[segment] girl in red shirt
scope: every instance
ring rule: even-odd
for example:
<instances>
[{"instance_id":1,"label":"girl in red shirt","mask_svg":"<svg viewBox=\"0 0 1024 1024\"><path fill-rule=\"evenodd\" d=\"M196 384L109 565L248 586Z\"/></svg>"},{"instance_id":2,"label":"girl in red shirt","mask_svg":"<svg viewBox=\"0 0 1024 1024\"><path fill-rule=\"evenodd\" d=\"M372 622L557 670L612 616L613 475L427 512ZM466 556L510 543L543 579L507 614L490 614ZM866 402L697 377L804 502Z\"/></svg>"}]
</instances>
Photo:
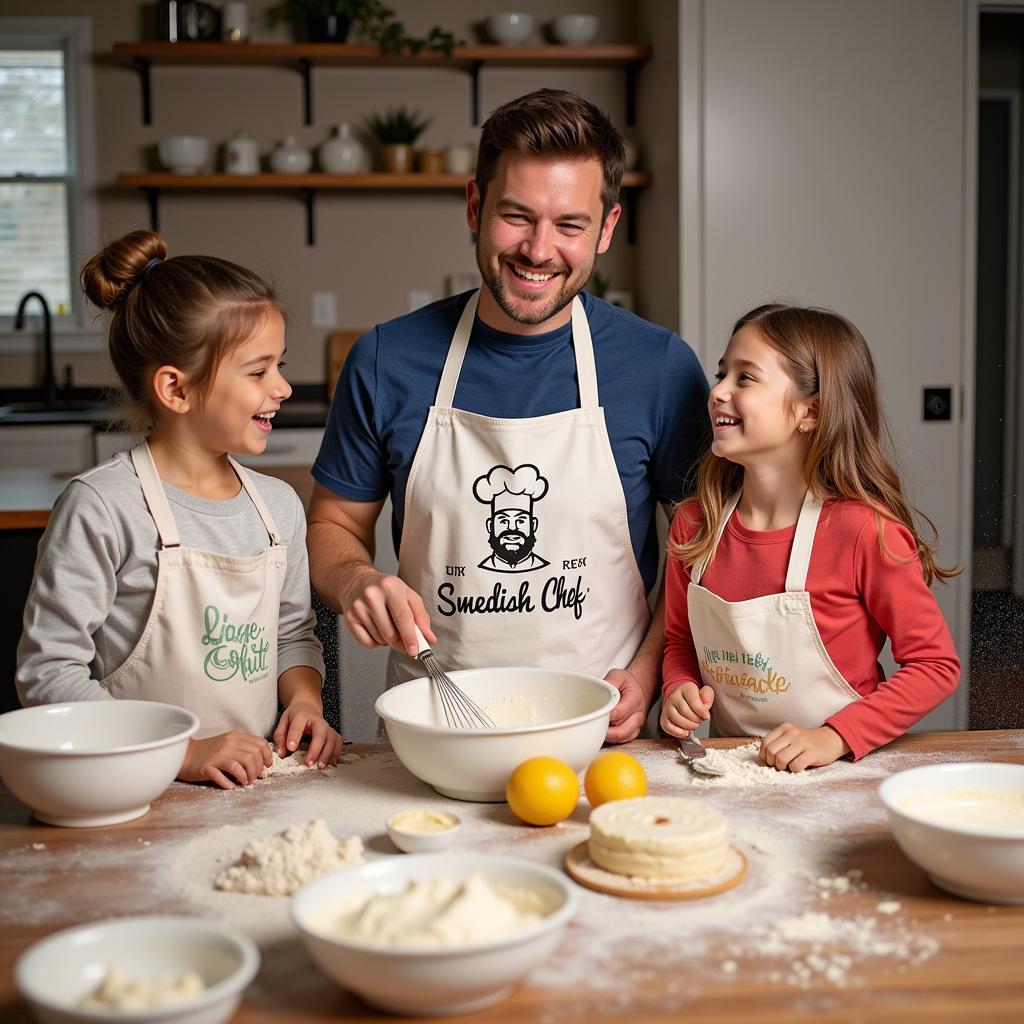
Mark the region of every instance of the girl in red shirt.
<instances>
[{"instance_id":1,"label":"girl in red shirt","mask_svg":"<svg viewBox=\"0 0 1024 1024\"><path fill-rule=\"evenodd\" d=\"M831 763L847 753L857 758L900 735L954 691L961 669L950 634L928 584L956 573L937 564L934 545L921 538L914 515L935 528L905 498L898 475L882 450L883 421L873 361L861 333L840 315L817 309L765 304L736 322L708 402L715 440L700 469L697 497L683 504L671 527L666 583L666 645L661 726L670 736L686 737L710 716L714 734L761 736L760 760L780 770L798 771ZM887 681L877 659L887 636L899 669Z\"/></svg>"}]
</instances>

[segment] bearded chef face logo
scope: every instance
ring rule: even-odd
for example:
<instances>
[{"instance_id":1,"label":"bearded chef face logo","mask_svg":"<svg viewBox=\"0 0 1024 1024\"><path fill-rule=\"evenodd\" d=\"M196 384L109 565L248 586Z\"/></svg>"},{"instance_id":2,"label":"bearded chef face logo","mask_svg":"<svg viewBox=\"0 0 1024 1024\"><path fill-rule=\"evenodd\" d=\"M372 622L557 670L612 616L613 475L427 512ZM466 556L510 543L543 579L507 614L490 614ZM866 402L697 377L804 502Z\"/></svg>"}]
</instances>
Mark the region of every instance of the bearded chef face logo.
<instances>
[{"instance_id":1,"label":"bearded chef face logo","mask_svg":"<svg viewBox=\"0 0 1024 1024\"><path fill-rule=\"evenodd\" d=\"M498 572L513 573L526 572L547 566L549 562L534 552L538 519L533 515L534 503L543 498L548 488L548 482L533 465L523 464L514 469L499 464L474 482L473 493L477 500L490 507L491 513L485 524L492 554L479 563L478 567Z\"/></svg>"}]
</instances>

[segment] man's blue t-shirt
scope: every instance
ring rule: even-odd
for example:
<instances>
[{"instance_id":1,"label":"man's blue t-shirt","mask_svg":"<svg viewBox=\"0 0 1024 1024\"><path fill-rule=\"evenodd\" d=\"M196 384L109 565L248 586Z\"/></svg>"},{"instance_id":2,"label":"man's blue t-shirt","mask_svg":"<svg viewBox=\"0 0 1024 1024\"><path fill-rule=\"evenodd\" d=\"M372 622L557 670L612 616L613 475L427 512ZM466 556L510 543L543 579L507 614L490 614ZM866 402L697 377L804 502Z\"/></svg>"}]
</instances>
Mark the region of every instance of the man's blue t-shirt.
<instances>
[{"instance_id":1,"label":"man's blue t-shirt","mask_svg":"<svg viewBox=\"0 0 1024 1024\"><path fill-rule=\"evenodd\" d=\"M674 333L581 291L593 341L599 396L627 505L630 534L637 563L648 592L656 579L659 554L655 520L656 503L671 503L682 497L708 439L707 381L694 352ZM394 544L399 549L404 512L406 483L456 326L471 292L443 300L375 327L355 343L341 372L313 475L320 484L341 497L366 503L392 496ZM580 406L570 323L543 335L512 335L492 329L476 319L452 404L457 408L494 418L528 418L557 413Z\"/></svg>"}]
</instances>

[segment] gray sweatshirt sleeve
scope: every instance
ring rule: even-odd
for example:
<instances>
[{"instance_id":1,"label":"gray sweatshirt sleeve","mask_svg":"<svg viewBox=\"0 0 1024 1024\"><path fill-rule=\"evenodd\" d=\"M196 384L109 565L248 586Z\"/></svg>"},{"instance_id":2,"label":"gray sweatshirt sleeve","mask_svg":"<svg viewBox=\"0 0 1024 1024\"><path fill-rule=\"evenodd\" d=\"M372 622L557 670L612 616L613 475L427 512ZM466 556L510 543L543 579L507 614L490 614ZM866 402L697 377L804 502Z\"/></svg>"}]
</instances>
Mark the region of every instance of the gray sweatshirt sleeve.
<instances>
[{"instance_id":1,"label":"gray sweatshirt sleeve","mask_svg":"<svg viewBox=\"0 0 1024 1024\"><path fill-rule=\"evenodd\" d=\"M309 666L319 673L322 680L325 673L321 644L314 634L315 618L311 605L311 590L305 539L306 531L305 515L301 502L293 492L293 526L288 543L288 560L285 582L281 597L278 644L278 676L296 666Z\"/></svg>"},{"instance_id":2,"label":"gray sweatshirt sleeve","mask_svg":"<svg viewBox=\"0 0 1024 1024\"><path fill-rule=\"evenodd\" d=\"M121 560L120 543L115 525L103 500L88 483L73 480L58 498L38 549L34 577L25 609L22 634L17 653L16 686L22 705L114 698L92 677L91 668L96 652L93 636L107 617L116 595L116 572Z\"/></svg>"}]
</instances>

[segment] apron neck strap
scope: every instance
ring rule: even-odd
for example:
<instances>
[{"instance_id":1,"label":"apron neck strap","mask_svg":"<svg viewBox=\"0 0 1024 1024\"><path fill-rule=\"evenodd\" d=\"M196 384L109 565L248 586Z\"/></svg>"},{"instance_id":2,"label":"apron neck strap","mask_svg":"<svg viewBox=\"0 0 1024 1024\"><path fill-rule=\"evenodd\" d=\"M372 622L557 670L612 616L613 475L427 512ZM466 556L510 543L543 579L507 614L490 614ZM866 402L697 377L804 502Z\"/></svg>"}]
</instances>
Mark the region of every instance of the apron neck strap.
<instances>
[{"instance_id":1,"label":"apron neck strap","mask_svg":"<svg viewBox=\"0 0 1024 1024\"><path fill-rule=\"evenodd\" d=\"M695 584L699 584L701 579L714 556L729 520L737 506L742 492L738 491L726 501L720 518L714 543L711 549L705 557L695 565L691 573L691 581Z\"/></svg>"},{"instance_id":2,"label":"apron neck strap","mask_svg":"<svg viewBox=\"0 0 1024 1024\"><path fill-rule=\"evenodd\" d=\"M822 508L822 503L815 499L809 489L804 498L797 523L791 550L786 580L786 592L800 592L806 590L806 581L816 529Z\"/></svg>"},{"instance_id":3,"label":"apron neck strap","mask_svg":"<svg viewBox=\"0 0 1024 1024\"><path fill-rule=\"evenodd\" d=\"M140 482L145 500L157 527L162 547L180 547L180 538L148 442L144 441L129 452ZM245 469L229 457L228 461L254 506L268 533L272 546L280 544L273 517Z\"/></svg>"},{"instance_id":4,"label":"apron neck strap","mask_svg":"<svg viewBox=\"0 0 1024 1024\"><path fill-rule=\"evenodd\" d=\"M598 395L596 371L591 333L581 299L577 296L572 300L571 317L572 337L575 356L580 397L580 407L584 409L598 409ZM451 408L475 320L481 293L480 288L470 298L462 314L450 344L434 403L437 408Z\"/></svg>"}]
</instances>

